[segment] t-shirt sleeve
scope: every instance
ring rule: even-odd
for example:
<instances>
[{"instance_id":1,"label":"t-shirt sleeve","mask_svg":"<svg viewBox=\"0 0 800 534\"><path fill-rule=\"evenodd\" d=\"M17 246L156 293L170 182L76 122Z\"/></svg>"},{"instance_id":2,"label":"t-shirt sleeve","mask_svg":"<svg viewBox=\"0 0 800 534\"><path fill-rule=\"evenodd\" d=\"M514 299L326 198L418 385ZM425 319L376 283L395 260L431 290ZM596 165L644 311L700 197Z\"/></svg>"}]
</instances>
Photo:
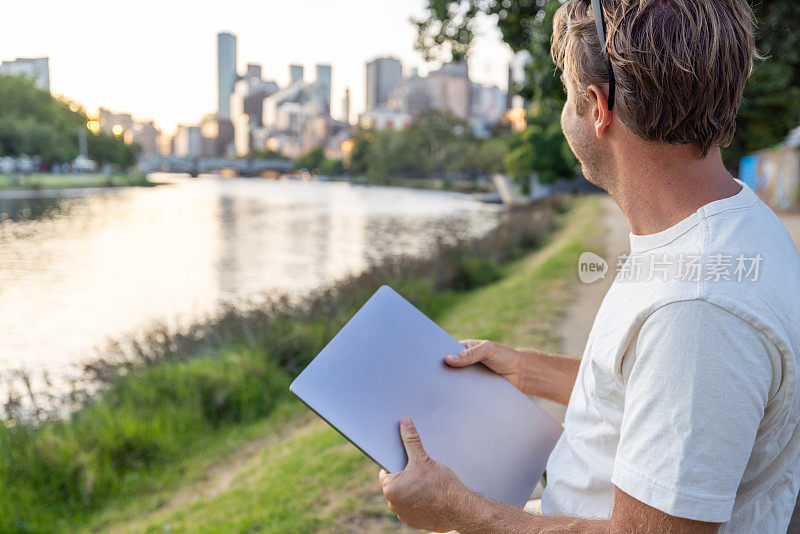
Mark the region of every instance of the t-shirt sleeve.
<instances>
[{"instance_id":1,"label":"t-shirt sleeve","mask_svg":"<svg viewBox=\"0 0 800 534\"><path fill-rule=\"evenodd\" d=\"M724 522L730 519L737 490L752 450L768 399L772 380L769 341L752 325L723 309L704 301L674 302L657 310L645 320L623 359L623 377L627 381L623 417L611 483L627 494L670 515L708 522Z\"/></svg>"}]
</instances>

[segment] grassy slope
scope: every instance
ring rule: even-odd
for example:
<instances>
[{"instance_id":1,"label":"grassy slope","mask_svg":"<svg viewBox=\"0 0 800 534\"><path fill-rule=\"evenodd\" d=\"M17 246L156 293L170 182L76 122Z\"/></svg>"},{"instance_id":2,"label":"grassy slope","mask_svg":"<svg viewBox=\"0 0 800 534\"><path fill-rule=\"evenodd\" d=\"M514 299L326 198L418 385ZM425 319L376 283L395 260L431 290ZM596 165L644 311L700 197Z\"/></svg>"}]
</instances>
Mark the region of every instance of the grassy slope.
<instances>
[{"instance_id":1,"label":"grassy slope","mask_svg":"<svg viewBox=\"0 0 800 534\"><path fill-rule=\"evenodd\" d=\"M346 531L393 532L402 528L385 506L376 484L377 468L334 431L308 413L297 401L289 401L264 421L247 426L233 428L211 444L196 444L182 461L161 473L151 486L156 489L133 499L113 503L88 521L85 531L141 532L336 532ZM456 337L484 337L512 344L555 350L558 342L551 329L564 307L580 251L596 249L600 206L597 198L581 199L567 215L564 226L544 248L505 267L502 280L472 291L451 294L435 319Z\"/></svg>"},{"instance_id":2,"label":"grassy slope","mask_svg":"<svg viewBox=\"0 0 800 534\"><path fill-rule=\"evenodd\" d=\"M11 175L0 175L0 190L7 189L30 189L34 188L53 189L89 187L104 187L108 185L108 176L101 173L79 174L65 174L61 175L38 173L19 176L16 183ZM115 186L140 185L151 185L142 175L112 174L111 183Z\"/></svg>"}]
</instances>

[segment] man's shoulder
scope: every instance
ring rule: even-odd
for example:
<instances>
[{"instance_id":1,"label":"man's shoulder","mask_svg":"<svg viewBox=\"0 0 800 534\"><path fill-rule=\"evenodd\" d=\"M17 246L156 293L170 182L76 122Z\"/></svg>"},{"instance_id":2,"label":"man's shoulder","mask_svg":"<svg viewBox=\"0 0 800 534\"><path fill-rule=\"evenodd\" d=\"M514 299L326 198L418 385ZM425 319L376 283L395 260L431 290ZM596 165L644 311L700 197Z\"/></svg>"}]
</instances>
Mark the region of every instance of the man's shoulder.
<instances>
[{"instance_id":1,"label":"man's shoulder","mask_svg":"<svg viewBox=\"0 0 800 534\"><path fill-rule=\"evenodd\" d=\"M800 266L800 258L796 247L788 231L777 214L755 196L751 203L733 209L701 214L698 231L702 233L702 252L706 255L729 252L754 253L766 254L773 257L773 261L778 261L796 266ZM800 267L796 273L800 278Z\"/></svg>"},{"instance_id":2,"label":"man's shoulder","mask_svg":"<svg viewBox=\"0 0 800 534\"><path fill-rule=\"evenodd\" d=\"M762 201L758 200L752 206L731 213L708 217L706 221L705 241L702 254L706 259L707 270L698 291L698 296L733 313L761 329L777 331L780 335L790 338L795 353L800 351L800 314L796 313L797 304L800 300L800 257L792 239L782 222Z\"/></svg>"}]
</instances>

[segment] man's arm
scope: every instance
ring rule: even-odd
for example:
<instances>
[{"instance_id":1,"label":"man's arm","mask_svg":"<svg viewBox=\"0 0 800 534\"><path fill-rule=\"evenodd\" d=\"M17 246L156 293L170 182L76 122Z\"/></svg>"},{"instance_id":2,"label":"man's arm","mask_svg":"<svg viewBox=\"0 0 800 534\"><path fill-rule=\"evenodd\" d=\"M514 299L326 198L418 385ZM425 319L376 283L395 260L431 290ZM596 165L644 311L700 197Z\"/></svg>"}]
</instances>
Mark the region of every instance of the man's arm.
<instances>
[{"instance_id":1,"label":"man's arm","mask_svg":"<svg viewBox=\"0 0 800 534\"><path fill-rule=\"evenodd\" d=\"M580 360L575 358L531 350L519 350L486 340L464 340L460 342L467 348L459 354L447 356L444 360L453 367L463 367L480 362L502 376L523 393L541 397L567 405L577 376Z\"/></svg>"},{"instance_id":2,"label":"man's arm","mask_svg":"<svg viewBox=\"0 0 800 534\"><path fill-rule=\"evenodd\" d=\"M664 533L709 534L717 532L720 524L701 522L668 515L637 500L616 487L614 508L610 519L589 519L564 516L530 514L518 508L493 502L473 493L468 494L460 505L463 511L455 524L455 529L461 534L558 533L581 533L585 534L604 533Z\"/></svg>"},{"instance_id":3,"label":"man's arm","mask_svg":"<svg viewBox=\"0 0 800 534\"><path fill-rule=\"evenodd\" d=\"M455 530L462 534L557 533L678 533L701 534L717 532L720 524L695 521L669 515L645 504L616 488L614 508L610 519L588 519L560 516L530 514L518 508L493 502L470 491L449 468L431 459L424 450L418 433L410 419L405 418L400 426L400 432L409 460L404 471L391 474L381 471L379 478L390 509L405 523L412 527L440 532Z\"/></svg>"}]
</instances>

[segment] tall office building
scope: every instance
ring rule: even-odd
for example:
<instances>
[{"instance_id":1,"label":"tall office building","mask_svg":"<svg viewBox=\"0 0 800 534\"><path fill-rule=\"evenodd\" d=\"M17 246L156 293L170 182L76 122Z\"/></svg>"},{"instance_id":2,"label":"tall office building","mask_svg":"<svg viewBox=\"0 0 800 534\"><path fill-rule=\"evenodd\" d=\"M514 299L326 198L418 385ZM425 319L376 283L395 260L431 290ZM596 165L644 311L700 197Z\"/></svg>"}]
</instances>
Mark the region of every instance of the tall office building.
<instances>
[{"instance_id":1,"label":"tall office building","mask_svg":"<svg viewBox=\"0 0 800 534\"><path fill-rule=\"evenodd\" d=\"M243 105L244 112L249 118L251 125L259 127L262 126L263 104L263 100L268 96L278 91L280 87L272 80L264 80L262 77L262 67L258 64L248 63L246 73L237 83L237 86L243 83L247 85ZM235 96L237 89L234 89Z\"/></svg>"},{"instance_id":2,"label":"tall office building","mask_svg":"<svg viewBox=\"0 0 800 534\"><path fill-rule=\"evenodd\" d=\"M324 95L326 99L327 110L330 114L331 100L332 69L330 65L326 64L316 64L316 82L320 90Z\"/></svg>"},{"instance_id":3,"label":"tall office building","mask_svg":"<svg viewBox=\"0 0 800 534\"><path fill-rule=\"evenodd\" d=\"M262 66L259 64L251 63L247 63L246 68L246 73L244 77L248 79L262 79Z\"/></svg>"},{"instance_id":4,"label":"tall office building","mask_svg":"<svg viewBox=\"0 0 800 534\"><path fill-rule=\"evenodd\" d=\"M471 87L466 62L444 64L437 70L430 73L426 80L430 88L433 99L433 107L440 110L446 110L461 118L467 119L470 115L470 91Z\"/></svg>"},{"instance_id":5,"label":"tall office building","mask_svg":"<svg viewBox=\"0 0 800 534\"><path fill-rule=\"evenodd\" d=\"M342 121L349 124L350 122L350 93L349 86L345 88L344 96L342 102Z\"/></svg>"},{"instance_id":6,"label":"tall office building","mask_svg":"<svg viewBox=\"0 0 800 534\"><path fill-rule=\"evenodd\" d=\"M262 70L260 65L251 63L247 65L246 73L236 82L233 94L231 98L231 120L234 130L234 143L236 154L240 156L246 156L254 147L254 135L257 129L263 126L262 120L263 114L263 103L265 98L279 90L278 86L274 81L262 79Z\"/></svg>"},{"instance_id":7,"label":"tall office building","mask_svg":"<svg viewBox=\"0 0 800 534\"><path fill-rule=\"evenodd\" d=\"M36 87L49 92L50 88L49 57L42 57L40 58L20 58L0 63L0 74L9 76L24 75L32 80Z\"/></svg>"},{"instance_id":8,"label":"tall office building","mask_svg":"<svg viewBox=\"0 0 800 534\"><path fill-rule=\"evenodd\" d=\"M304 81L304 69L303 65L292 64L289 66L290 72L290 85L300 82Z\"/></svg>"},{"instance_id":9,"label":"tall office building","mask_svg":"<svg viewBox=\"0 0 800 534\"><path fill-rule=\"evenodd\" d=\"M218 106L217 110L218 116L222 119L230 119L230 99L234 89L234 85L237 79L237 39L235 35L225 32L219 32L217 36L218 94Z\"/></svg>"},{"instance_id":10,"label":"tall office building","mask_svg":"<svg viewBox=\"0 0 800 534\"><path fill-rule=\"evenodd\" d=\"M391 94L402 82L402 67L399 59L388 57L383 58L376 58L366 64L366 106L367 110L383 106L386 104Z\"/></svg>"}]
</instances>

